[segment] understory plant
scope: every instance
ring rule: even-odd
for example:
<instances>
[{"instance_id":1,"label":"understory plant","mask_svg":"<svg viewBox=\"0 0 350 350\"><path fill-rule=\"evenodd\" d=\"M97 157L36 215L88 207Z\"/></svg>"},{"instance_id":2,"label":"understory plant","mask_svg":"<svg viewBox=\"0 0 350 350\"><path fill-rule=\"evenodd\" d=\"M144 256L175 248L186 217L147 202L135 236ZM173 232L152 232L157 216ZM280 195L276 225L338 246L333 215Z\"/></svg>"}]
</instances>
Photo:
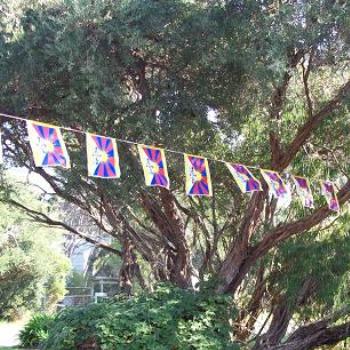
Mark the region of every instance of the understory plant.
<instances>
[{"instance_id":1,"label":"understory plant","mask_svg":"<svg viewBox=\"0 0 350 350\"><path fill-rule=\"evenodd\" d=\"M49 335L43 349L50 350L96 349L110 350L115 349L121 350L126 349L130 350L137 349L152 350L185 349L230 349L234 350L239 349L238 345L233 343L230 338L229 320L234 317L235 311L230 297L210 295L207 291L195 292L172 287L167 285L160 285L153 294L146 293L132 298L119 297L111 301L73 309L67 309L57 315L49 331Z\"/></svg>"},{"instance_id":2,"label":"understory plant","mask_svg":"<svg viewBox=\"0 0 350 350\"><path fill-rule=\"evenodd\" d=\"M49 315L44 313L40 313L34 315L26 325L20 333L19 337L21 342L21 346L26 347L30 347L30 348L38 346L44 342L48 336L48 329L52 324L54 316Z\"/></svg>"}]
</instances>

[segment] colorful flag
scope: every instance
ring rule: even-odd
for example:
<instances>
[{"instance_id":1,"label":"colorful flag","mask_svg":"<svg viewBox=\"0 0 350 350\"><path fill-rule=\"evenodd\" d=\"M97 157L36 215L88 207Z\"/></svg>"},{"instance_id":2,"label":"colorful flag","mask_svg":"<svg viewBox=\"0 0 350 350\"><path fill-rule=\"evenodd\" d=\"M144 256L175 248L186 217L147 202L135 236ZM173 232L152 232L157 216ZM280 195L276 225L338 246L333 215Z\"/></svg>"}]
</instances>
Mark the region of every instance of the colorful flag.
<instances>
[{"instance_id":1,"label":"colorful flag","mask_svg":"<svg viewBox=\"0 0 350 350\"><path fill-rule=\"evenodd\" d=\"M88 175L92 177L109 178L120 178L120 173L119 160L117 147L115 139L101 136L93 134L86 133L87 156L88 166Z\"/></svg>"},{"instance_id":2,"label":"colorful flag","mask_svg":"<svg viewBox=\"0 0 350 350\"><path fill-rule=\"evenodd\" d=\"M339 204L335 190L334 184L330 181L322 181L321 183L322 193L326 199L329 209L333 211L338 212L340 211L340 207Z\"/></svg>"},{"instance_id":3,"label":"colorful flag","mask_svg":"<svg viewBox=\"0 0 350 350\"><path fill-rule=\"evenodd\" d=\"M288 190L286 186L280 176L279 173L271 170L260 169L262 175L268 186L270 191L274 197L278 198L283 197L288 194Z\"/></svg>"},{"instance_id":4,"label":"colorful flag","mask_svg":"<svg viewBox=\"0 0 350 350\"><path fill-rule=\"evenodd\" d=\"M263 190L260 181L256 179L246 166L242 165L243 164L226 163L226 165L230 171L234 178L240 189L243 193L259 191Z\"/></svg>"},{"instance_id":5,"label":"colorful flag","mask_svg":"<svg viewBox=\"0 0 350 350\"><path fill-rule=\"evenodd\" d=\"M310 208L314 208L314 201L310 185L308 179L304 177L296 176L292 176L295 184L296 185L296 189L299 196L302 201L304 207Z\"/></svg>"},{"instance_id":6,"label":"colorful flag","mask_svg":"<svg viewBox=\"0 0 350 350\"><path fill-rule=\"evenodd\" d=\"M163 187L169 189L169 185L170 183L168 175L167 166L164 150L156 147L143 145L139 144L138 149L143 168L145 180L147 186L154 186Z\"/></svg>"},{"instance_id":7,"label":"colorful flag","mask_svg":"<svg viewBox=\"0 0 350 350\"><path fill-rule=\"evenodd\" d=\"M40 167L50 167L61 166L65 168L70 168L70 161L62 136L59 128L51 125L27 120L27 127L29 140L33 154L35 166Z\"/></svg>"},{"instance_id":8,"label":"colorful flag","mask_svg":"<svg viewBox=\"0 0 350 350\"><path fill-rule=\"evenodd\" d=\"M186 183L186 191L187 195L192 196L212 196L212 188L211 183L210 172L207 159L201 157L184 154L185 167Z\"/></svg>"}]
</instances>

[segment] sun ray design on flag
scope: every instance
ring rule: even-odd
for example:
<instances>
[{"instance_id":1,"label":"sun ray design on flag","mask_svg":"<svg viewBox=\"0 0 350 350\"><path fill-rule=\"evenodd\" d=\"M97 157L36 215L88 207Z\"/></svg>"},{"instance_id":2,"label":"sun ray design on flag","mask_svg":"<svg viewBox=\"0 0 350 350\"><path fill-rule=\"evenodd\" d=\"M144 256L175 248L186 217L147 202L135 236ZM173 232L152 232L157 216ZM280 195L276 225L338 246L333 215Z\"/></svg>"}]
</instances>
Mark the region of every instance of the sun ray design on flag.
<instances>
[{"instance_id":1,"label":"sun ray design on flag","mask_svg":"<svg viewBox=\"0 0 350 350\"><path fill-rule=\"evenodd\" d=\"M66 168L70 168L70 162L68 154L59 128L48 124L35 122L28 120L27 122L27 126L30 144L33 152L34 162L37 167L51 167L60 166Z\"/></svg>"},{"instance_id":2,"label":"sun ray design on flag","mask_svg":"<svg viewBox=\"0 0 350 350\"><path fill-rule=\"evenodd\" d=\"M314 208L314 201L310 185L308 179L304 177L298 176L292 176L293 179L296 186L297 192L301 200L304 207L309 208Z\"/></svg>"},{"instance_id":3,"label":"sun ray design on flag","mask_svg":"<svg viewBox=\"0 0 350 350\"><path fill-rule=\"evenodd\" d=\"M241 192L246 193L258 191L262 191L262 187L260 181L255 178L253 174L249 171L247 167L241 164L233 163L226 163L226 165L234 178L239 187L241 191Z\"/></svg>"},{"instance_id":4,"label":"sun ray design on flag","mask_svg":"<svg viewBox=\"0 0 350 350\"><path fill-rule=\"evenodd\" d=\"M270 170L262 169L260 169L262 175L267 184L272 195L276 198L284 197L284 196L288 195L288 190L281 177L278 172Z\"/></svg>"},{"instance_id":5,"label":"sun ray design on flag","mask_svg":"<svg viewBox=\"0 0 350 350\"><path fill-rule=\"evenodd\" d=\"M321 183L322 193L323 195L326 199L328 206L329 209L335 212L339 212L340 211L340 207L336 193L334 183L330 181L322 181Z\"/></svg>"},{"instance_id":6,"label":"sun ray design on flag","mask_svg":"<svg viewBox=\"0 0 350 350\"><path fill-rule=\"evenodd\" d=\"M212 196L212 187L211 183L210 172L207 159L202 157L184 154L185 165L186 181L186 191L187 195L192 196Z\"/></svg>"},{"instance_id":7,"label":"sun ray design on flag","mask_svg":"<svg viewBox=\"0 0 350 350\"><path fill-rule=\"evenodd\" d=\"M119 160L116 141L112 138L86 133L87 148L88 170L88 175L94 177L107 178L120 178L120 173Z\"/></svg>"},{"instance_id":8,"label":"sun ray design on flag","mask_svg":"<svg viewBox=\"0 0 350 350\"><path fill-rule=\"evenodd\" d=\"M138 149L141 161L143 168L145 180L147 186L158 187L163 187L169 189L170 183L168 175L167 166L164 150L163 149L152 146L143 145L139 144Z\"/></svg>"}]
</instances>

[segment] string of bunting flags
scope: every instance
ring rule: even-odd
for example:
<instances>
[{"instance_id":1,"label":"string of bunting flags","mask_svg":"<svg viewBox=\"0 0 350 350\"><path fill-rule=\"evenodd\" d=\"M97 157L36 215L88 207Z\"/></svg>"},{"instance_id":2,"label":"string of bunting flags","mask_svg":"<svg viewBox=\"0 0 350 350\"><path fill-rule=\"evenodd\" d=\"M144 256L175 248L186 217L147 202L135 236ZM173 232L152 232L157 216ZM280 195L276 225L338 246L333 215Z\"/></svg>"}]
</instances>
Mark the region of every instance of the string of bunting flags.
<instances>
[{"instance_id":1,"label":"string of bunting flags","mask_svg":"<svg viewBox=\"0 0 350 350\"><path fill-rule=\"evenodd\" d=\"M143 170L146 186L170 188L170 183L165 152L183 154L185 167L185 188L187 196L212 196L212 185L208 160L217 161L224 163L233 177L242 193L250 193L263 190L262 183L248 168L253 168L259 170L263 180L265 181L272 196L279 199L289 194L290 190L278 172L251 166L198 156L129 141L94 134L66 127L60 127L15 116L0 113L1 117L20 120L26 122L30 146L33 154L34 163L36 167L62 167L67 169L71 167L70 158L62 136L61 129L84 134L86 135L87 167L88 176L106 179L113 179L121 177L117 142L132 144L137 146L138 151ZM303 206L307 208L314 208L314 200L309 180L304 177L291 175L293 182ZM321 181L321 192L327 202L329 209L335 212L339 212L340 208L334 183L328 181ZM0 164L3 160L2 146L0 147ZM0 146L1 144L1 131L0 133Z\"/></svg>"}]
</instances>

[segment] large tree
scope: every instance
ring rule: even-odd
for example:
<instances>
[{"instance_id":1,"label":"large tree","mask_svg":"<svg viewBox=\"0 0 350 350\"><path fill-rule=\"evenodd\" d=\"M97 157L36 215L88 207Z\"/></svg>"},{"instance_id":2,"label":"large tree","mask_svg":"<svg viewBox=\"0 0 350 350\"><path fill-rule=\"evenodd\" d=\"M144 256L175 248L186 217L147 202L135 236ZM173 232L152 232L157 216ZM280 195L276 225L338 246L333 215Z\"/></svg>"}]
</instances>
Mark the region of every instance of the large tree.
<instances>
[{"instance_id":1,"label":"large tree","mask_svg":"<svg viewBox=\"0 0 350 350\"><path fill-rule=\"evenodd\" d=\"M304 211L295 200L284 210L264 191L248 196L240 194L222 163L210 162L214 186L213 198L196 200L186 197L183 192L183 166L181 156L167 153L171 178L171 191L144 187L134 145L119 144L123 177L117 181L96 180L86 177L85 140L81 134L64 133L74 167L69 171L50 172L34 167L23 123L4 118L5 154L10 164L20 165L38 174L49 183L57 196L80 208L113 243L80 231L63 220L58 220L32 209L29 204L9 199L13 203L46 224L60 226L123 259L120 275L122 287L130 293L135 277L143 287L150 283L142 274L140 263L149 265L153 281L170 281L181 288L192 288L193 279L216 281L215 292L234 294L241 311L234 325L235 335L243 342L252 341L257 349L308 349L324 344L336 343L350 335L349 310L343 307L350 298L344 290L349 280L349 258L346 254L348 225L345 204L350 198L349 166L347 160L349 120L347 116L350 96L349 53L350 36L349 31L350 6L344 1L179 1L118 1L55 1L42 7L23 4L17 15L3 16L1 24L0 107L2 112L148 144L164 145L168 148L200 155L257 165L284 173L302 174L311 177L316 190L319 178L339 179L338 199L344 209L341 216L335 218L320 197L316 195L317 209ZM2 13L11 13L11 5L3 3ZM256 334L254 325L266 325ZM295 332L288 332L290 324L297 325Z\"/></svg>"}]
</instances>

